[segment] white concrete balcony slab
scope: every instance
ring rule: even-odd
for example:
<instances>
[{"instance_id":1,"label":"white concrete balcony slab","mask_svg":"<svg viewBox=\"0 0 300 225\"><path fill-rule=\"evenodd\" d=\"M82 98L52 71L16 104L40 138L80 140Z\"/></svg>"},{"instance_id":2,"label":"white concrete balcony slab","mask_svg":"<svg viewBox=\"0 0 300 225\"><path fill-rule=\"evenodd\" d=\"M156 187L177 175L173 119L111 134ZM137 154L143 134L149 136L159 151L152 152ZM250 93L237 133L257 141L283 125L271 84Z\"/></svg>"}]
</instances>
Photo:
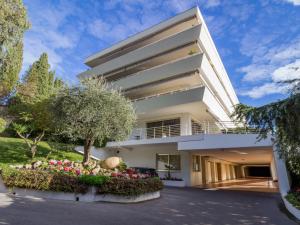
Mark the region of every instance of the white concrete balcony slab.
<instances>
[{"instance_id":1,"label":"white concrete balcony slab","mask_svg":"<svg viewBox=\"0 0 300 225\"><path fill-rule=\"evenodd\" d=\"M203 55L204 54L200 54L190 55L184 58L177 60L161 65L154 67L150 69L139 72L121 79L114 82L114 86L115 85L124 89L129 89L141 86L163 80L173 78L181 74L184 74L195 71L200 67Z\"/></svg>"},{"instance_id":2,"label":"white concrete balcony slab","mask_svg":"<svg viewBox=\"0 0 300 225\"><path fill-rule=\"evenodd\" d=\"M197 41L200 34L201 25L198 25L179 33L171 36L165 39L152 43L141 48L137 49L119 57L102 64L84 72L79 74L79 78L87 78L92 76L101 75L117 69L146 59L177 48L188 44Z\"/></svg>"},{"instance_id":3,"label":"white concrete balcony slab","mask_svg":"<svg viewBox=\"0 0 300 225\"><path fill-rule=\"evenodd\" d=\"M152 96L146 97L148 98L139 99L134 102L134 107L136 108L137 114L142 114L160 109L161 109L173 106L178 106L183 104L187 104L195 102L201 102L203 98L204 94L205 87L201 86L202 87L198 87L191 89L185 90L181 90L174 92L168 93Z\"/></svg>"}]
</instances>

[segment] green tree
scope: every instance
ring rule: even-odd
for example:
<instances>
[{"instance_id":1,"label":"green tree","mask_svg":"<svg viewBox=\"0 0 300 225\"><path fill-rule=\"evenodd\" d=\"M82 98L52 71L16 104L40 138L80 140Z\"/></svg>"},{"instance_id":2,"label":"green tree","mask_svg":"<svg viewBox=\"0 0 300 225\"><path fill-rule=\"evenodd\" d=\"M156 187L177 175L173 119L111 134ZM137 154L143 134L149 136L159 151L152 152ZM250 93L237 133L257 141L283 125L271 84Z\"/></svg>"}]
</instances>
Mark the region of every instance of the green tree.
<instances>
[{"instance_id":1,"label":"green tree","mask_svg":"<svg viewBox=\"0 0 300 225\"><path fill-rule=\"evenodd\" d=\"M52 116L50 112L50 107L49 109L51 99L45 99L34 103L27 103L24 107L23 105L23 110L19 112L17 120L13 123L13 127L18 136L24 140L27 145L29 150L33 159L35 156L37 151L37 147L39 143L43 138L47 131L51 131L52 125Z\"/></svg>"},{"instance_id":2,"label":"green tree","mask_svg":"<svg viewBox=\"0 0 300 225\"><path fill-rule=\"evenodd\" d=\"M25 75L22 83L17 88L17 92L15 97L11 99L9 106L9 111L15 118L13 125L13 127L19 137L23 139L28 146L33 158L36 153L38 144L43 138L46 132L49 133L52 131L52 126L51 114L49 109L49 105L53 96L57 93L58 90L64 86L64 83L59 79L55 78L55 74L54 71L50 71L50 66L48 62L48 57L46 53L43 53L37 61L32 64Z\"/></svg>"},{"instance_id":3,"label":"green tree","mask_svg":"<svg viewBox=\"0 0 300 225\"><path fill-rule=\"evenodd\" d=\"M130 134L136 118L135 112L132 103L128 100L117 90L113 89L102 80L92 79L94 80L86 80L76 87L67 88L60 92L54 101L52 108L53 113L57 130L61 134L67 135L74 140L84 140L84 156L83 163L89 162L91 153L91 148L96 141L102 143L108 140L113 140L117 141L124 140Z\"/></svg>"},{"instance_id":4,"label":"green tree","mask_svg":"<svg viewBox=\"0 0 300 225\"><path fill-rule=\"evenodd\" d=\"M55 71L50 71L50 66L48 62L48 55L44 52L37 61L32 64L26 73L23 79L23 82L18 86L17 91L17 96L23 100L21 101L29 102L40 101L48 98L55 93L60 87L61 89L64 84L61 79L55 78Z\"/></svg>"},{"instance_id":5,"label":"green tree","mask_svg":"<svg viewBox=\"0 0 300 225\"><path fill-rule=\"evenodd\" d=\"M258 133L258 140L267 138L270 133L275 137L275 143L279 148L279 155L285 159L291 171L300 176L300 103L299 80L295 79L287 82L292 84L293 90L289 97L283 100L275 102L259 107L253 107L242 104L237 105L235 108L235 112L233 115L237 121L244 121Z\"/></svg>"},{"instance_id":6,"label":"green tree","mask_svg":"<svg viewBox=\"0 0 300 225\"><path fill-rule=\"evenodd\" d=\"M0 100L3 100L3 98L7 97L14 88L18 80L20 70L22 65L23 45L23 35L25 31L29 28L29 24L27 18L26 10L21 0L0 0L0 26L1 30L0 35Z\"/></svg>"},{"instance_id":7,"label":"green tree","mask_svg":"<svg viewBox=\"0 0 300 225\"><path fill-rule=\"evenodd\" d=\"M0 117L0 134L5 130L7 122L6 124L6 122L3 118Z\"/></svg>"}]
</instances>

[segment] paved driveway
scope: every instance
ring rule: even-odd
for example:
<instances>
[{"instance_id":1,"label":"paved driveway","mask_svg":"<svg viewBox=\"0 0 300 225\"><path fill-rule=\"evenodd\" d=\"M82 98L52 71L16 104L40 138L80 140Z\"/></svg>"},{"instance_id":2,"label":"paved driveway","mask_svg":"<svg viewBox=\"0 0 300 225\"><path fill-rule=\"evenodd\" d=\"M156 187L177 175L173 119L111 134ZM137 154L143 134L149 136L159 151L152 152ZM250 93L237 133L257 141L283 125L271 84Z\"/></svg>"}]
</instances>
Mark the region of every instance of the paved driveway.
<instances>
[{"instance_id":1,"label":"paved driveway","mask_svg":"<svg viewBox=\"0 0 300 225\"><path fill-rule=\"evenodd\" d=\"M280 211L279 206L280 199L277 194L269 193L244 192L234 191L209 191L193 188L187 188L181 189L172 188L163 190L161 199L135 204L92 203L71 202L48 200L47 201L19 198L10 198L0 193L0 224L13 225L101 225L166 225L170 224L175 225L248 225L261 224L284 225L293 225L297 224Z\"/></svg>"}]
</instances>

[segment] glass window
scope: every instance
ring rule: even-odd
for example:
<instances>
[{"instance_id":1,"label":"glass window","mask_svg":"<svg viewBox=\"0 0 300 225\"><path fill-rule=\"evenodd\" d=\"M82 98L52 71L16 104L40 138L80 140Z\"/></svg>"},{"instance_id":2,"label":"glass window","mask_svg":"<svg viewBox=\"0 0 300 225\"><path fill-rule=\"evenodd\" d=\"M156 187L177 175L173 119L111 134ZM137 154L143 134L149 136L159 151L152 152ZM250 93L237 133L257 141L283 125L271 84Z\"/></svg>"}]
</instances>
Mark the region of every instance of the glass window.
<instances>
[{"instance_id":1,"label":"glass window","mask_svg":"<svg viewBox=\"0 0 300 225\"><path fill-rule=\"evenodd\" d=\"M200 156L197 155L193 155L192 159L193 163L193 171L197 172L201 171L201 160Z\"/></svg>"},{"instance_id":2,"label":"glass window","mask_svg":"<svg viewBox=\"0 0 300 225\"><path fill-rule=\"evenodd\" d=\"M167 155L157 155L157 170L167 170L168 163L169 159L169 156Z\"/></svg>"},{"instance_id":3,"label":"glass window","mask_svg":"<svg viewBox=\"0 0 300 225\"><path fill-rule=\"evenodd\" d=\"M157 154L157 170L160 171L166 171L169 169L172 171L176 171L181 170L181 168L180 155L176 155L162 154Z\"/></svg>"}]
</instances>

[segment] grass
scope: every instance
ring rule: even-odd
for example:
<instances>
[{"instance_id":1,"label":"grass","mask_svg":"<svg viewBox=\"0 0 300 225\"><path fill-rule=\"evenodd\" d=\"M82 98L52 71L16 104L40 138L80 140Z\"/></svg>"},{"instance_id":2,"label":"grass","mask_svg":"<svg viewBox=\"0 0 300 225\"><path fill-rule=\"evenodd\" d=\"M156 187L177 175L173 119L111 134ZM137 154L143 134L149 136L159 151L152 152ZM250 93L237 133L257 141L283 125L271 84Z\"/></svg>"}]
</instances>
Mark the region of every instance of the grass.
<instances>
[{"instance_id":1,"label":"grass","mask_svg":"<svg viewBox=\"0 0 300 225\"><path fill-rule=\"evenodd\" d=\"M13 164L24 164L32 162L32 160L29 149L23 140L18 138L14 138L0 137L0 166L7 166ZM47 142L41 142L38 147L36 156L33 160L40 160L51 159L68 159L72 161L82 161L83 157L81 154L73 150L73 146L65 144L59 143L50 143L50 144L54 150L51 151L51 148Z\"/></svg>"}]
</instances>

